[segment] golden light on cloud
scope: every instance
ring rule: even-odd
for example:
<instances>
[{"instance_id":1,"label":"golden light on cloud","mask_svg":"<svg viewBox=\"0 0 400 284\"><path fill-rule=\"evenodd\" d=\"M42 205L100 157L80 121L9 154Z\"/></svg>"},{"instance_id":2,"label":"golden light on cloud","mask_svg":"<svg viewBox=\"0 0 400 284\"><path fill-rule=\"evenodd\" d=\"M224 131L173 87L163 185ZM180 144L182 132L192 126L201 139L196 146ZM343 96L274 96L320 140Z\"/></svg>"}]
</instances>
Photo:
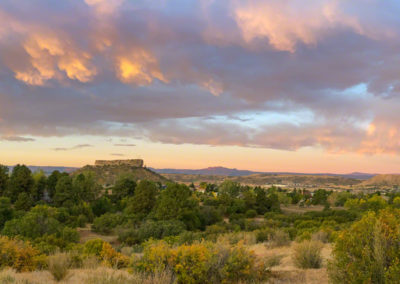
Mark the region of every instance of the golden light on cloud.
<instances>
[{"instance_id":1,"label":"golden light on cloud","mask_svg":"<svg viewBox=\"0 0 400 284\"><path fill-rule=\"evenodd\" d=\"M163 82L169 82L162 73L159 68L157 59L152 55L148 52L144 50L140 50L138 51L134 51L131 56L119 57L117 60L117 74L120 80L125 83L133 83L139 85L148 85L152 83L155 78Z\"/></svg>"},{"instance_id":2,"label":"golden light on cloud","mask_svg":"<svg viewBox=\"0 0 400 284\"><path fill-rule=\"evenodd\" d=\"M30 66L23 70L15 69L15 78L24 82L30 85L43 85L48 80L55 78L62 79L63 75L60 71L64 71L67 77L72 80L77 80L81 82L89 82L97 73L96 68L89 63L90 55L81 51L71 44L61 40L54 35L36 34L29 37L26 41L23 47L30 58Z\"/></svg>"},{"instance_id":3,"label":"golden light on cloud","mask_svg":"<svg viewBox=\"0 0 400 284\"><path fill-rule=\"evenodd\" d=\"M59 69L65 71L67 75L70 79L77 80L81 82L87 82L91 80L96 74L96 68L90 66L86 63L84 59L76 58L78 57L72 58L63 58L59 61L58 65Z\"/></svg>"},{"instance_id":4,"label":"golden light on cloud","mask_svg":"<svg viewBox=\"0 0 400 284\"><path fill-rule=\"evenodd\" d=\"M204 88L208 90L209 92L215 96L219 96L219 95L224 92L222 84L218 82L213 79L209 79L201 84Z\"/></svg>"}]
</instances>

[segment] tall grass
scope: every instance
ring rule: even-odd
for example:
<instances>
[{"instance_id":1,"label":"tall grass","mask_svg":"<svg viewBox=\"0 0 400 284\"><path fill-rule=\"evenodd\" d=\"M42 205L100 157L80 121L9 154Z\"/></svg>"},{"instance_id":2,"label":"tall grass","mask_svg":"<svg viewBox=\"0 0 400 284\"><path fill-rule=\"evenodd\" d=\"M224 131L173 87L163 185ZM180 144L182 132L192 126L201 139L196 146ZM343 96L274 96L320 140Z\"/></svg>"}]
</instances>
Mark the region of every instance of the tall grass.
<instances>
[{"instance_id":1,"label":"tall grass","mask_svg":"<svg viewBox=\"0 0 400 284\"><path fill-rule=\"evenodd\" d=\"M69 254L65 253L57 253L48 257L48 269L52 276L53 276L54 280L58 282L66 278L69 272L69 270L71 263L71 259Z\"/></svg>"},{"instance_id":2,"label":"tall grass","mask_svg":"<svg viewBox=\"0 0 400 284\"><path fill-rule=\"evenodd\" d=\"M322 262L321 251L323 247L322 243L318 241L311 241L307 240L300 243L298 243L294 246L292 258L294 263L297 267L305 269L314 268L321 268Z\"/></svg>"}]
</instances>

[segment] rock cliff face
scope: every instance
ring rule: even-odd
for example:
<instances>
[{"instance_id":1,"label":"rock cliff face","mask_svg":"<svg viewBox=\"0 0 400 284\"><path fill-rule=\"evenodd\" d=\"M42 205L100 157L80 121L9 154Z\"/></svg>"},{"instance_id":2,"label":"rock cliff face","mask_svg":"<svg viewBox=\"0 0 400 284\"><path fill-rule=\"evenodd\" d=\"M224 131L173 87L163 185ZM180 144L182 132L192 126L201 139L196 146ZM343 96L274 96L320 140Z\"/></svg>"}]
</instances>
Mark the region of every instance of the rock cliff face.
<instances>
[{"instance_id":1,"label":"rock cliff face","mask_svg":"<svg viewBox=\"0 0 400 284\"><path fill-rule=\"evenodd\" d=\"M142 159L132 159L128 160L96 160L95 162L95 166L120 166L125 165L123 166L139 167L143 167L143 163L144 163Z\"/></svg>"}]
</instances>

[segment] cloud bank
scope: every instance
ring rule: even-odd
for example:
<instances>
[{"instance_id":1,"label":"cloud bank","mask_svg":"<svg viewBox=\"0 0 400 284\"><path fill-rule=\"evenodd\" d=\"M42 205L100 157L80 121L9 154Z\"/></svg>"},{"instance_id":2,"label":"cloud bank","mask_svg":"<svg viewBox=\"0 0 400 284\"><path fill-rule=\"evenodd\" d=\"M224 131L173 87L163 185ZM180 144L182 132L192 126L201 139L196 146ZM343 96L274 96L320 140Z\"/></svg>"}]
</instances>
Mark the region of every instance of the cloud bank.
<instances>
[{"instance_id":1,"label":"cloud bank","mask_svg":"<svg viewBox=\"0 0 400 284\"><path fill-rule=\"evenodd\" d=\"M6 0L0 3L0 137L91 135L141 138L157 142L180 144L232 145L291 150L307 147L319 147L331 152L355 152L367 154L392 153L400 153L400 78L400 17L399 1L357 0L353 1L333 0L213 1L169 0L156 3L149 1L97 0L75 1L16 1Z\"/></svg>"}]
</instances>

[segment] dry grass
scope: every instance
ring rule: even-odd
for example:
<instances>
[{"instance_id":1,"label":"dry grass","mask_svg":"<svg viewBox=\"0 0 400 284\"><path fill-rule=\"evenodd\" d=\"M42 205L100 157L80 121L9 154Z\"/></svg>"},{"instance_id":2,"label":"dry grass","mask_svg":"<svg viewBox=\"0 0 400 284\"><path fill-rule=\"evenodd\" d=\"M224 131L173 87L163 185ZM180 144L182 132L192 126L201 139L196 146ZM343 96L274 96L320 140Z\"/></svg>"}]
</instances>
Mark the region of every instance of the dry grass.
<instances>
[{"instance_id":1,"label":"dry grass","mask_svg":"<svg viewBox=\"0 0 400 284\"><path fill-rule=\"evenodd\" d=\"M69 277L61 282L56 282L48 271L41 271L21 273L17 273L13 270L10 269L0 272L0 284L40 284L44 283L49 284L61 283L66 284L81 284L79 283L96 284L169 284L174 282L170 274L166 273L162 273L151 277L139 274L131 274L123 270L116 270L109 268L99 267L96 269L77 269L71 270L70 277Z\"/></svg>"},{"instance_id":2,"label":"dry grass","mask_svg":"<svg viewBox=\"0 0 400 284\"><path fill-rule=\"evenodd\" d=\"M295 265L300 268L306 269L310 269L321 268L322 264L322 257L321 252L323 247L323 243L319 241L314 241L312 240L310 241L307 240L300 243L297 243L294 247L292 257Z\"/></svg>"},{"instance_id":3,"label":"dry grass","mask_svg":"<svg viewBox=\"0 0 400 284\"><path fill-rule=\"evenodd\" d=\"M124 283L131 284L141 283L148 284L163 284L174 283L171 279L171 275L163 274L150 278L140 274L131 274L123 270L115 270L110 268L98 267L98 263L95 261L91 263L84 264L85 269L71 269L68 278L60 282L56 282L48 271L42 271L21 273L17 273L12 270L3 270L0 274L0 284L39 284L43 283L50 284L58 283L69 284L77 283L114 284L120 284ZM323 259L322 268L318 269L309 269L305 270L297 268L294 263L291 256L293 252L293 243L287 246L272 248L268 248L263 244L247 245L255 254L256 256L272 263L271 267L272 277L265 283L282 284L323 284L328 283L328 276L325 268L326 264L326 260L330 257L331 251L331 245L325 244L321 253Z\"/></svg>"},{"instance_id":4,"label":"dry grass","mask_svg":"<svg viewBox=\"0 0 400 284\"><path fill-rule=\"evenodd\" d=\"M48 269L51 274L56 281L58 282L66 278L69 272L69 270L71 263L70 255L66 253L58 253L48 257Z\"/></svg>"},{"instance_id":5,"label":"dry grass","mask_svg":"<svg viewBox=\"0 0 400 284\"><path fill-rule=\"evenodd\" d=\"M249 247L256 255L258 257L267 260L273 259L278 257L279 255L280 261L279 265L271 267L272 277L267 283L282 284L287 284L291 283L296 284L323 284L328 283L328 275L325 267L328 259L330 258L332 249L330 244L325 244L321 252L321 255L323 260L322 264L323 268L317 269L308 269L306 270L297 268L292 259L293 250L295 243L293 243L287 246L271 248L266 247L264 244L260 243Z\"/></svg>"},{"instance_id":6,"label":"dry grass","mask_svg":"<svg viewBox=\"0 0 400 284\"><path fill-rule=\"evenodd\" d=\"M118 236L114 235L101 235L91 231L91 227L92 226L88 225L84 228L77 228L80 238L80 243L84 243L89 240L96 239L101 239L106 242L110 243L112 245L119 245L118 238Z\"/></svg>"}]
</instances>

